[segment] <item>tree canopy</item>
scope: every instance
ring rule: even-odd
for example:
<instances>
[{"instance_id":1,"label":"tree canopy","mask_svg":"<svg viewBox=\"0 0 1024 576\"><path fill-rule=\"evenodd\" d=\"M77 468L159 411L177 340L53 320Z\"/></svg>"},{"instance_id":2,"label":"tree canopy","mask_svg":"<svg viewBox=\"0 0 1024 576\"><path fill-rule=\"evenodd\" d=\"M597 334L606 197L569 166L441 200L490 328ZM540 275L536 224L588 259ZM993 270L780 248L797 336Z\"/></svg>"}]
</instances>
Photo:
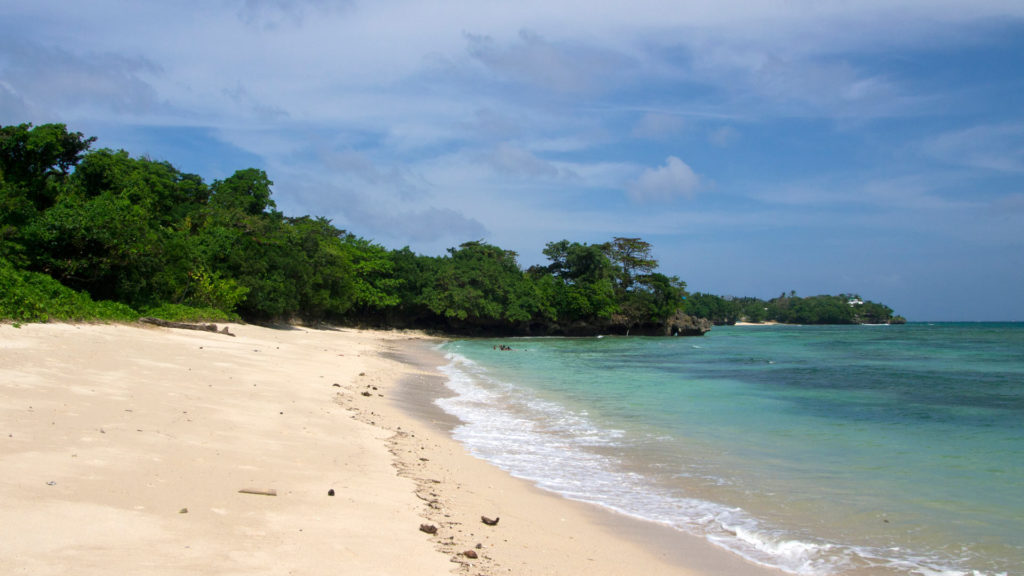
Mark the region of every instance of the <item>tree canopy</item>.
<instances>
[{"instance_id":1,"label":"tree canopy","mask_svg":"<svg viewBox=\"0 0 1024 576\"><path fill-rule=\"evenodd\" d=\"M842 301L788 297L745 305L698 293L688 301L685 281L659 273L651 244L636 237L616 237L600 245L561 240L547 243L543 251L550 263L521 270L516 253L480 240L466 242L437 257L414 254L408 247L393 251L336 226L319 216L287 216L278 211L273 198L273 181L259 168L247 168L208 184L199 175L183 173L169 163L130 155L126 150L90 149L95 141L60 124L0 126L0 289L7 291L0 316L38 318L46 315L43 302L108 302L117 315L173 310L182 315L198 314L259 320L298 320L363 325L429 328L452 332L507 334L582 334L600 332L655 332L686 305L690 313L724 323L755 316L759 307L771 311L765 317L794 321L843 322L885 318L892 311L869 302L853 311ZM16 315L20 301L31 311Z\"/></svg>"},{"instance_id":2,"label":"tree canopy","mask_svg":"<svg viewBox=\"0 0 1024 576\"><path fill-rule=\"evenodd\" d=\"M521 270L515 253L481 240L466 242L438 257L420 256L407 249L391 250L336 227L326 218L311 216L289 217L276 210L272 181L264 171L249 167L210 184L165 162L134 156L123 150L89 150L94 141L59 124L23 125L0 128L0 256L11 269L44 276L93 299L116 302L142 312L172 306L217 310L252 320L303 320L375 325L424 327L472 333L554 333L606 329L627 318L629 326L664 321L683 306L684 283L652 273L658 264L650 256L650 245L637 238L616 238L606 244L590 245L564 240L546 245L550 266Z\"/></svg>"},{"instance_id":3,"label":"tree canopy","mask_svg":"<svg viewBox=\"0 0 1024 576\"><path fill-rule=\"evenodd\" d=\"M718 325L733 324L739 321L752 322L774 322L790 324L866 324L903 323L905 319L894 315L892 309L883 304L862 300L856 295L847 294L833 295L821 295L804 298L797 296L794 291L766 301L756 298L727 298L709 294L695 293L688 298L685 309L688 314L708 319Z\"/></svg>"}]
</instances>

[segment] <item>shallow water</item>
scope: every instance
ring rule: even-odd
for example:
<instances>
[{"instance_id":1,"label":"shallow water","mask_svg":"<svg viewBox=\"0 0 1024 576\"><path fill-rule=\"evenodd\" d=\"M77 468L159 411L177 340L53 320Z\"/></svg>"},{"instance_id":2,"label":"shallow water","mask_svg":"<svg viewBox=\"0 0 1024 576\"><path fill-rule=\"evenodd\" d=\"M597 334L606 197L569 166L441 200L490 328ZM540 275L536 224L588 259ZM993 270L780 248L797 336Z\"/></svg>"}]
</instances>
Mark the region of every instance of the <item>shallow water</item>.
<instances>
[{"instance_id":1,"label":"shallow water","mask_svg":"<svg viewBox=\"0 0 1024 576\"><path fill-rule=\"evenodd\" d=\"M437 401L442 408L464 421L453 433L476 454L551 491L700 535L751 560L798 574L1014 574L1024 560L1024 324L915 324L903 326L792 327L718 327L702 338L629 338L470 340L445 343L449 364L444 368L455 396ZM508 343L513 351L494 349Z\"/></svg>"}]
</instances>

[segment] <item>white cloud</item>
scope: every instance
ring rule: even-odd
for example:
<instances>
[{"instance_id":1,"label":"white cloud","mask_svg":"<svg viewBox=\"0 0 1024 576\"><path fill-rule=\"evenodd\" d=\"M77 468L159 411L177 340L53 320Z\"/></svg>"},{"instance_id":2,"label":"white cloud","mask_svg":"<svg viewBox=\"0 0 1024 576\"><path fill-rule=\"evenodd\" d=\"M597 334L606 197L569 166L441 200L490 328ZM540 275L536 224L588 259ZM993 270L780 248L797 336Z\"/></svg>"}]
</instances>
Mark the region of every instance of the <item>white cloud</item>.
<instances>
[{"instance_id":1,"label":"white cloud","mask_svg":"<svg viewBox=\"0 0 1024 576\"><path fill-rule=\"evenodd\" d=\"M666 159L666 165L653 169L645 170L638 179L629 185L628 192L633 199L641 201L664 201L679 197L692 197L699 186L700 180L697 174L685 163L677 157L671 156Z\"/></svg>"}]
</instances>

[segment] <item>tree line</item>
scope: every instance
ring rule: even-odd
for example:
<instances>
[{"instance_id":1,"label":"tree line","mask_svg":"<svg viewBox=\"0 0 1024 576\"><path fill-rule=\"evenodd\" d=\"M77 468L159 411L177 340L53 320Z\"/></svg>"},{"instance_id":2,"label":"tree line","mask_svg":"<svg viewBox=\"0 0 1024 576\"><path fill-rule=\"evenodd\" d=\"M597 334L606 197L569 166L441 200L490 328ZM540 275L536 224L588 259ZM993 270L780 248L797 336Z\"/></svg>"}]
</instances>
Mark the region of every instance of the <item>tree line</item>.
<instances>
[{"instance_id":1,"label":"tree line","mask_svg":"<svg viewBox=\"0 0 1024 576\"><path fill-rule=\"evenodd\" d=\"M522 270L515 252L479 240L464 243L441 256L415 255L408 247L392 250L336 227L325 217L283 215L272 198L272 182L264 171L249 167L210 184L167 163L108 149L91 150L94 140L61 124L0 126L0 318L30 321L95 317L121 319L150 315L173 319L243 319L249 321L295 321L435 329L456 333L559 334L639 330L661 325L685 306L686 283L658 272L650 244L638 238L616 238L597 245L564 240L548 243L543 251L551 263Z\"/></svg>"},{"instance_id":2,"label":"tree line","mask_svg":"<svg viewBox=\"0 0 1024 576\"><path fill-rule=\"evenodd\" d=\"M790 324L901 324L907 322L902 316L894 316L892 309L884 304L863 300L856 294L822 295L802 298L792 292L767 300L749 297L737 298L727 298L711 294L693 293L686 302L686 313L711 320L715 325L731 325L739 321L750 322L774 322Z\"/></svg>"},{"instance_id":3,"label":"tree line","mask_svg":"<svg viewBox=\"0 0 1024 576\"><path fill-rule=\"evenodd\" d=\"M0 126L0 319L31 321L89 319L131 320L145 314L171 320L222 320L323 322L363 326L417 328L468 334L522 334L665 333L666 323L683 313L719 324L768 321L809 324L880 323L900 321L887 306L869 301L850 306L851 295L798 297L793 293L769 300L687 293L685 281L660 273L649 243L639 238L617 237L598 245L562 240L544 245L548 264L521 269L516 253L478 239L449 249L444 256L422 256L405 247L395 251L336 227L327 218L311 216L290 217L278 211L272 196L273 183L262 169L248 168L210 184L165 162L109 149L91 150L94 140L61 124Z\"/></svg>"}]
</instances>

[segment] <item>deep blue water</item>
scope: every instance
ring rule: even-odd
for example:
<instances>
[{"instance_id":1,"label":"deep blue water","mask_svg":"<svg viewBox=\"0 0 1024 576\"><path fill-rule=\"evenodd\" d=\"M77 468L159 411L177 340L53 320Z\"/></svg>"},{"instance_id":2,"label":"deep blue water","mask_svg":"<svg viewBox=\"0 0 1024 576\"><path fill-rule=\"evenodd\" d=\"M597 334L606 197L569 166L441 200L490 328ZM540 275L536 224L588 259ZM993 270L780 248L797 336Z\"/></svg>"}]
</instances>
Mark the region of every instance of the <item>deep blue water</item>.
<instances>
[{"instance_id":1,"label":"deep blue water","mask_svg":"<svg viewBox=\"0 0 1024 576\"><path fill-rule=\"evenodd\" d=\"M1024 324L912 324L903 326L774 326L720 327L701 338L626 338L470 340L447 342L449 385L457 395L438 403L464 422L454 433L473 453L555 492L700 535L751 560L800 574L1016 574L1024 563ZM495 350L500 343L512 346L512 351Z\"/></svg>"}]
</instances>

